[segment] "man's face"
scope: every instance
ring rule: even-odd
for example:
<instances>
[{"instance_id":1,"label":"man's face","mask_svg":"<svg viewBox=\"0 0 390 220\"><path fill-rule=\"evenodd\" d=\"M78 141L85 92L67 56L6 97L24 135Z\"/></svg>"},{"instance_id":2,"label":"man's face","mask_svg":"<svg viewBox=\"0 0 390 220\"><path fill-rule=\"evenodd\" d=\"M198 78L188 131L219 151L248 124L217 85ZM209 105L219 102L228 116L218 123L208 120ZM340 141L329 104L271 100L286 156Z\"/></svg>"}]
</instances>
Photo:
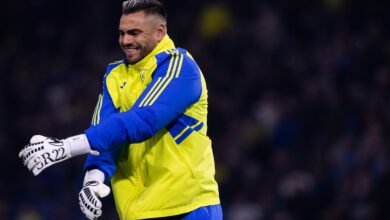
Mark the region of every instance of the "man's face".
<instances>
[{"instance_id":1,"label":"man's face","mask_svg":"<svg viewBox=\"0 0 390 220\"><path fill-rule=\"evenodd\" d=\"M119 43L123 51L126 55L127 60L130 64L134 64L140 61L152 51L161 40L165 34L165 27L162 23L160 19L155 15L145 15L145 13L141 11L141 12L132 13L127 15L122 15L120 19L119 30Z\"/></svg>"}]
</instances>

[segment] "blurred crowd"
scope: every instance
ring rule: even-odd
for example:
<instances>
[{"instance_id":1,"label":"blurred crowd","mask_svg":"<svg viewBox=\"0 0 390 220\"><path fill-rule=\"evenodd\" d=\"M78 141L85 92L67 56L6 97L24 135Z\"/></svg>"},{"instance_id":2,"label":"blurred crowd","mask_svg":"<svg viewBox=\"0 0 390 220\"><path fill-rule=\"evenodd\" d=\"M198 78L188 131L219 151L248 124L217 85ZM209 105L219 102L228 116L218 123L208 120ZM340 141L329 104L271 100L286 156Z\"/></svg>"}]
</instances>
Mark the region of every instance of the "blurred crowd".
<instances>
[{"instance_id":1,"label":"blurred crowd","mask_svg":"<svg viewBox=\"0 0 390 220\"><path fill-rule=\"evenodd\" d=\"M209 91L209 135L212 139L224 216L228 220L357 220L390 219L390 5L387 1L339 0L302 0L194 1L162 0L168 11L168 33L178 46L188 49L197 61L205 75ZM1 156L0 203L0 219L39 220L84 219L78 205L77 195L82 185L84 157L75 158L53 167L34 177L22 164L17 155L32 135L37 134L63 138L83 132L89 126L107 63L124 58L117 43L117 26L121 11L121 1L88 0L84 1L14 0L0 6L0 22L2 29L0 36L0 152ZM103 200L103 219L118 219L112 197Z\"/></svg>"}]
</instances>

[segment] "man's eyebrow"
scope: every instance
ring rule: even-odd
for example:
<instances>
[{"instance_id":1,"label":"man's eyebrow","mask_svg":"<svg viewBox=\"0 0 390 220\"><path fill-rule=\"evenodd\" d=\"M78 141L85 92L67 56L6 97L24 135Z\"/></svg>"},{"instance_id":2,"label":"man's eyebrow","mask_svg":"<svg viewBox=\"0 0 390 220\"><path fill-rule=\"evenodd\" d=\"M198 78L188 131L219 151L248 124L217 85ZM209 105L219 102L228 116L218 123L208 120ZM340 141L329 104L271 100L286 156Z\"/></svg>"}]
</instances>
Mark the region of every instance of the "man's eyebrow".
<instances>
[{"instance_id":1,"label":"man's eyebrow","mask_svg":"<svg viewBox=\"0 0 390 220\"><path fill-rule=\"evenodd\" d=\"M121 32L131 33L138 32L142 32L142 30L137 28L127 29L123 28L122 30L122 28L118 28L118 31Z\"/></svg>"}]
</instances>

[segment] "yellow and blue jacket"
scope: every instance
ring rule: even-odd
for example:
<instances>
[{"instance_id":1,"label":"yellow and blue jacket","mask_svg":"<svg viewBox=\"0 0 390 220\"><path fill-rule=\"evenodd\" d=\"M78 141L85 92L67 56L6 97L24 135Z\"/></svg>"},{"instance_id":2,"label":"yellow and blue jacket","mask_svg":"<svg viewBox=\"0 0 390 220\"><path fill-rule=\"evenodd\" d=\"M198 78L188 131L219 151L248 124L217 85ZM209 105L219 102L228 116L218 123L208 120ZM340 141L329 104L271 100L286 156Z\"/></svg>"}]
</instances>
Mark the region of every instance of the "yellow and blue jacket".
<instances>
[{"instance_id":1,"label":"yellow and blue jacket","mask_svg":"<svg viewBox=\"0 0 390 220\"><path fill-rule=\"evenodd\" d=\"M100 169L105 173L106 179L110 179L118 213L121 219L132 220L170 216L189 212L199 207L203 206L219 204L218 186L214 178L215 172L214 160L210 140L207 134L207 90L204 78L197 64L186 50L176 47L169 37L165 36L153 51L143 59L134 65L129 65L125 60L109 64L103 82L103 90L99 97L91 125L86 131L91 148L100 152L99 156L88 155L85 165L86 169Z\"/></svg>"}]
</instances>

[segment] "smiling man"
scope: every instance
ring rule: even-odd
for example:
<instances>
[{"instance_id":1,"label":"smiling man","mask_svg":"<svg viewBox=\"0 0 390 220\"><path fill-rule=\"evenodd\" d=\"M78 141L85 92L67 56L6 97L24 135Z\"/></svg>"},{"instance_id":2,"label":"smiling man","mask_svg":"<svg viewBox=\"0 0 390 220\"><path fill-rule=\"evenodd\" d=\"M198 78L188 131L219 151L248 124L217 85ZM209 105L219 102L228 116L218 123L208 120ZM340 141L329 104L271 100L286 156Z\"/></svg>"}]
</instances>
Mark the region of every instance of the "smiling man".
<instances>
[{"instance_id":1,"label":"smiling man","mask_svg":"<svg viewBox=\"0 0 390 220\"><path fill-rule=\"evenodd\" d=\"M135 64L143 58L153 50L159 42L163 39L167 32L166 27L166 21L162 14L158 13L156 14L150 13L148 14L143 11L139 11L131 14L124 14L121 16L119 30L119 43L122 49L126 55L127 61L131 64Z\"/></svg>"},{"instance_id":2,"label":"smiling man","mask_svg":"<svg viewBox=\"0 0 390 220\"><path fill-rule=\"evenodd\" d=\"M181 48L177 48L167 34L166 13L164 6L158 0L129 0L122 3L123 11L119 25L119 43L127 58L108 65L103 82L103 88L98 100L90 127L82 134L61 140L49 138L39 135L33 136L28 144L19 154L26 166L36 175L52 165L78 155L88 154L85 166L86 172L83 187L79 194L79 202L82 212L90 219L97 219L102 213L102 203L99 199L110 194L110 188L104 183L110 181L120 219L143 219L222 220L222 215L217 184L214 178L215 172L211 142L207 134L207 90L205 81L201 71L195 61L187 51Z\"/></svg>"}]
</instances>

